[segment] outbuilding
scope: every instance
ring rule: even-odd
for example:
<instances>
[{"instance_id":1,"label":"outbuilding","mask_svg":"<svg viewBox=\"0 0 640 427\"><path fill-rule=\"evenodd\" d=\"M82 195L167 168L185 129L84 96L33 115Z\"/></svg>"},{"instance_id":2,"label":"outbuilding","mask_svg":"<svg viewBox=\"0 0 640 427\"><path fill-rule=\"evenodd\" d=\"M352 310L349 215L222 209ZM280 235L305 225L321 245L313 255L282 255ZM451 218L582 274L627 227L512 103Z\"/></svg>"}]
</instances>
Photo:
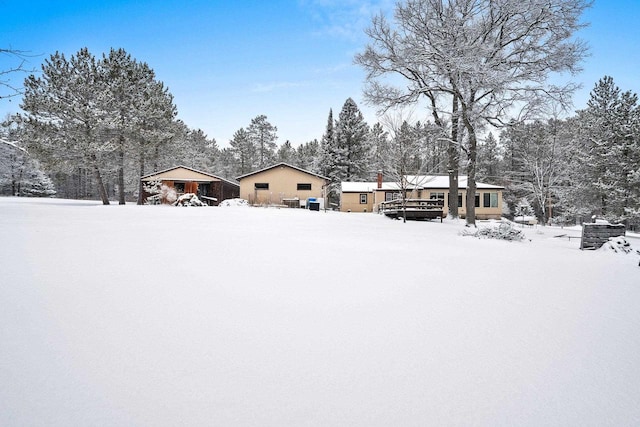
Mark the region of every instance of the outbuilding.
<instances>
[{"instance_id":1,"label":"outbuilding","mask_svg":"<svg viewBox=\"0 0 640 427\"><path fill-rule=\"evenodd\" d=\"M240 187L238 183L204 172L183 166L177 166L168 169L152 173L141 177L141 181L146 184L156 182L160 185L164 185L175 190L178 197L189 192L195 194L204 202L212 206L217 206L220 201L239 197L239 191ZM152 195L147 193L143 196L145 200Z\"/></svg>"},{"instance_id":2,"label":"outbuilding","mask_svg":"<svg viewBox=\"0 0 640 427\"><path fill-rule=\"evenodd\" d=\"M240 197L247 200L252 205L277 205L291 207L307 207L307 201L312 200L319 205L323 205L329 180L327 177L282 162L241 176L236 178L240 187Z\"/></svg>"}]
</instances>

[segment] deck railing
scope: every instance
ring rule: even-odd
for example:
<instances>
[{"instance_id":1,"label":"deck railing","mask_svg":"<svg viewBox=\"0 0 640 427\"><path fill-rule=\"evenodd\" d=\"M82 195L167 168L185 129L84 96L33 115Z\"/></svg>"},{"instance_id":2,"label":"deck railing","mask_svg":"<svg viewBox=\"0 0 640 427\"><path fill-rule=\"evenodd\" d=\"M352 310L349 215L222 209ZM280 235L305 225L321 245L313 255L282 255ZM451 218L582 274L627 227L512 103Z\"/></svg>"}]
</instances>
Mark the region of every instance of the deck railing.
<instances>
[{"instance_id":1,"label":"deck railing","mask_svg":"<svg viewBox=\"0 0 640 427\"><path fill-rule=\"evenodd\" d=\"M444 204L444 200L440 199L396 199L389 201L381 202L378 207L379 212L393 218L404 217L407 219L429 219L438 218L442 219Z\"/></svg>"}]
</instances>

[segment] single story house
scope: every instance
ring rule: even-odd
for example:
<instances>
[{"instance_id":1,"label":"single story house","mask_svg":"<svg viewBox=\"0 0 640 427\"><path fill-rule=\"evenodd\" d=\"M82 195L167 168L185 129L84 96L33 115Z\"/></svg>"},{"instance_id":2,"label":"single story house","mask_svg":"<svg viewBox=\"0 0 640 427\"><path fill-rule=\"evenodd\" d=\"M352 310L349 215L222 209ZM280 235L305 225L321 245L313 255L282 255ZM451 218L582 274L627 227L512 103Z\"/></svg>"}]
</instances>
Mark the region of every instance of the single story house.
<instances>
[{"instance_id":1,"label":"single story house","mask_svg":"<svg viewBox=\"0 0 640 427\"><path fill-rule=\"evenodd\" d=\"M378 206L381 202L390 201L400 197L401 187L405 187L407 191L406 197L413 199L431 199L442 200L444 205L443 215L447 216L449 203L449 175L406 175L406 185L401 186L399 182L385 182L379 174L377 182L341 182L341 212L378 212ZM476 186L475 205L476 219L499 219L502 215L502 195L504 187L477 182ZM461 175L458 179L459 190L457 200L460 217L464 218L466 213L467 176Z\"/></svg>"},{"instance_id":2,"label":"single story house","mask_svg":"<svg viewBox=\"0 0 640 427\"><path fill-rule=\"evenodd\" d=\"M290 207L307 207L307 202L313 200L323 205L327 186L330 182L327 177L282 162L263 169L240 176L236 178L240 187L240 198L245 199L252 205L284 205Z\"/></svg>"},{"instance_id":3,"label":"single story house","mask_svg":"<svg viewBox=\"0 0 640 427\"><path fill-rule=\"evenodd\" d=\"M149 183L156 182L169 187L175 189L177 196L187 193L194 193L204 202L215 207L222 200L239 197L239 184L235 182L204 172L183 166L177 166L162 171L151 173L140 178L143 183ZM145 194L145 201L151 194Z\"/></svg>"}]
</instances>

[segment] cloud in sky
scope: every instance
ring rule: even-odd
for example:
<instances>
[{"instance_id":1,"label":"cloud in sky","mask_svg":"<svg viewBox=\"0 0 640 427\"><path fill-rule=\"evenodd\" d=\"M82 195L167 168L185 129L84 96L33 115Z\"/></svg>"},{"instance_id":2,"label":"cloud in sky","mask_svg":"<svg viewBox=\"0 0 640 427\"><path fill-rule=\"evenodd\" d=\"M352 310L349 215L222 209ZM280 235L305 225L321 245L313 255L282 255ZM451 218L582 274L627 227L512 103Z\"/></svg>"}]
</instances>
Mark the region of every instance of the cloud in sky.
<instances>
[{"instance_id":1,"label":"cloud in sky","mask_svg":"<svg viewBox=\"0 0 640 427\"><path fill-rule=\"evenodd\" d=\"M300 0L301 5L312 17L317 24L317 28L312 32L317 36L328 36L346 39L352 41L359 40L364 37L363 29L369 25L373 16L380 13L388 14L392 12L395 2L391 0L365 1L353 0Z\"/></svg>"}]
</instances>

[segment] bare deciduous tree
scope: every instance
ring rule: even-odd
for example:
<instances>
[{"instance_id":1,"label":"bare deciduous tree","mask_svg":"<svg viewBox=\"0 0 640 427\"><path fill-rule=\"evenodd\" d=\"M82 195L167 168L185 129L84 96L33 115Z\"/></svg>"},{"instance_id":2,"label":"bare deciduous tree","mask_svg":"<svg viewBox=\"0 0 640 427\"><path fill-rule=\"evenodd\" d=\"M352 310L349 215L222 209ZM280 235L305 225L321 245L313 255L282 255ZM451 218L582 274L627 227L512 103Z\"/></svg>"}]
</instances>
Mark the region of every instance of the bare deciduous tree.
<instances>
[{"instance_id":1,"label":"bare deciduous tree","mask_svg":"<svg viewBox=\"0 0 640 427\"><path fill-rule=\"evenodd\" d=\"M586 0L411 0L396 5L393 28L381 14L375 18L367 32L372 43L354 59L367 70L365 96L369 101L385 108L413 103L426 98L437 124L440 117L450 117L452 136L458 120L466 135L465 150L467 157L466 168L468 177L467 198L467 224L475 226L475 182L478 133L485 124L499 126L507 122L514 115L536 116L550 99L564 106L570 105L570 96L578 86L570 82L560 85L548 84L551 74L577 73L587 50L585 44L573 35L584 25L578 21L582 13L591 3ZM459 144L459 133L450 143Z\"/></svg>"},{"instance_id":2,"label":"bare deciduous tree","mask_svg":"<svg viewBox=\"0 0 640 427\"><path fill-rule=\"evenodd\" d=\"M9 57L13 64L7 69L0 69L0 99L5 99L20 95L22 92L21 85L12 82L11 76L13 75L33 72L35 70L28 69L27 64L28 52L7 48L0 48L0 55L7 57ZM23 78L19 78L19 82L23 82Z\"/></svg>"}]
</instances>

